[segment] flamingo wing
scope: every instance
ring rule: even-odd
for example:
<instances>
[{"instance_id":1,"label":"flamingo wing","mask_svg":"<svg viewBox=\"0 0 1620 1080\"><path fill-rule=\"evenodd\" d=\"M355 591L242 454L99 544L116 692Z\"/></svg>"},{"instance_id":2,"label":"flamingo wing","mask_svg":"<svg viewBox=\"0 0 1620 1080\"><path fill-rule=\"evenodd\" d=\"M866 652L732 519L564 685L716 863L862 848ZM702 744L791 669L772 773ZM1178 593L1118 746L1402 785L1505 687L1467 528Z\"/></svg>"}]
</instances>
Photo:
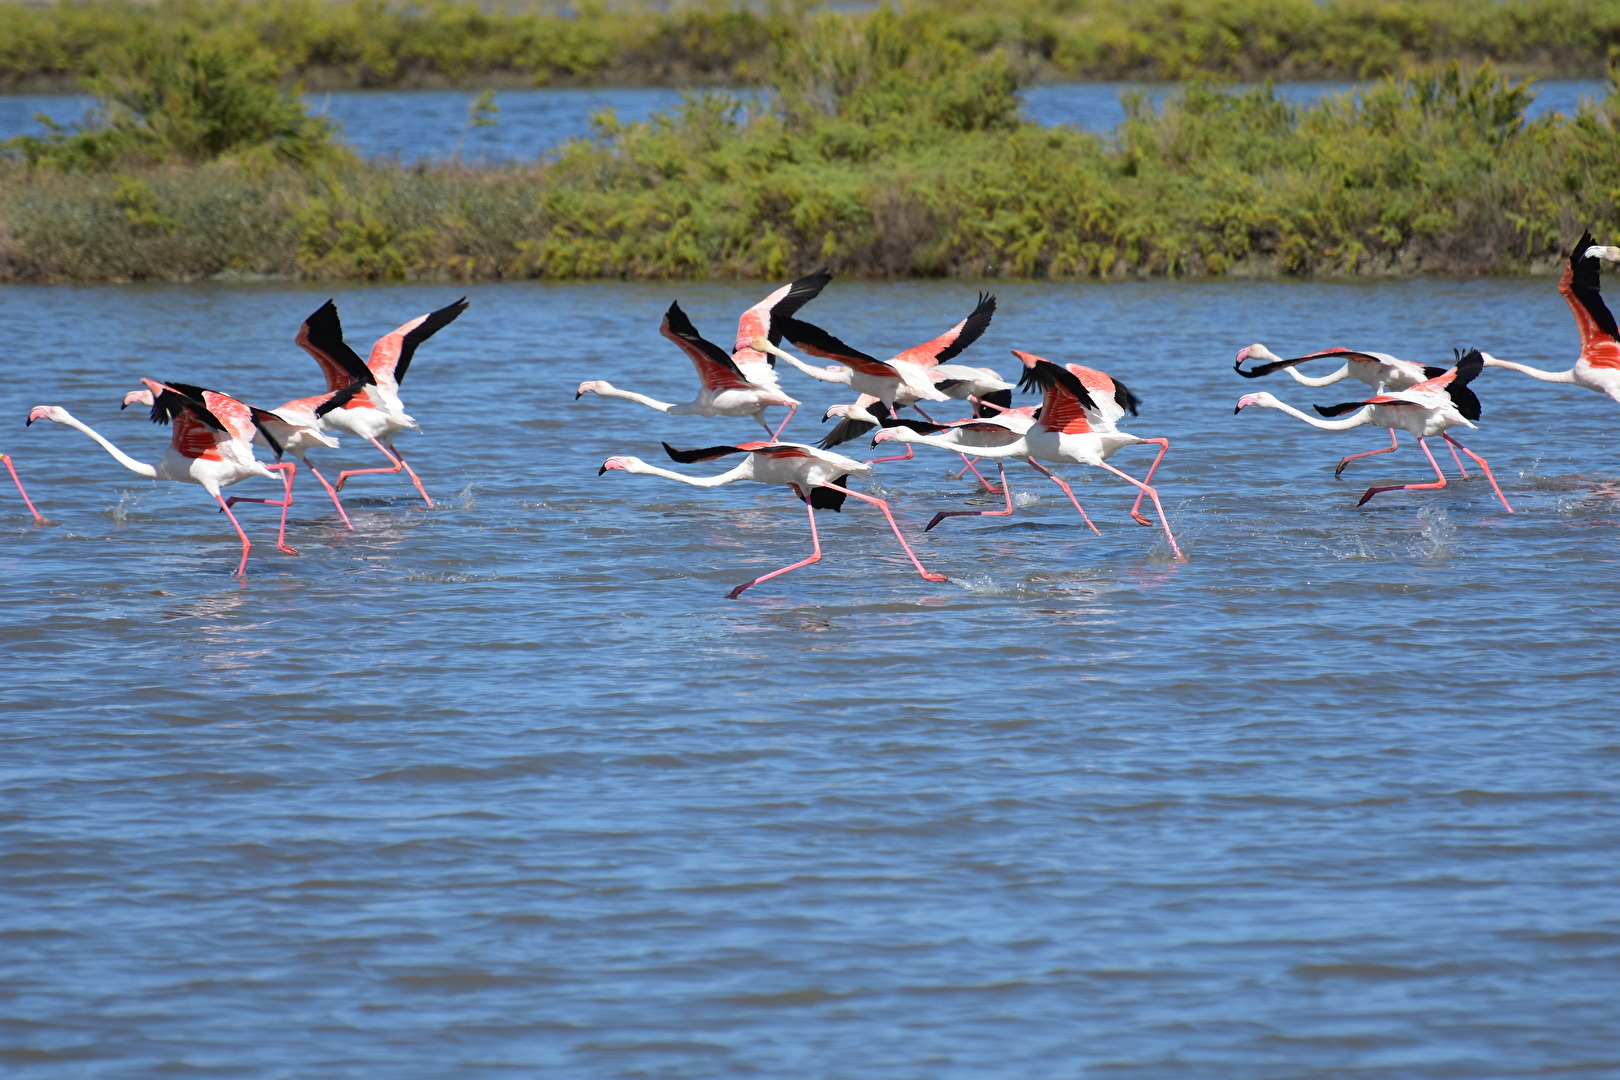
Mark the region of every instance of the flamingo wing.
<instances>
[{"instance_id":1,"label":"flamingo wing","mask_svg":"<svg viewBox=\"0 0 1620 1080\"><path fill-rule=\"evenodd\" d=\"M319 402L313 407L313 415L318 419L346 405L364 390L364 384L357 381L321 399L311 399Z\"/></svg>"},{"instance_id":2,"label":"flamingo wing","mask_svg":"<svg viewBox=\"0 0 1620 1080\"><path fill-rule=\"evenodd\" d=\"M779 288L745 311L739 319L737 338L732 352L753 352L751 344L754 339L764 337L774 345L780 345L782 333L776 323L780 320L792 317L798 310L820 293L832 278L832 274L824 270L799 279ZM774 365L774 356L768 361Z\"/></svg>"},{"instance_id":3,"label":"flamingo wing","mask_svg":"<svg viewBox=\"0 0 1620 1080\"><path fill-rule=\"evenodd\" d=\"M325 375L329 390L336 390L356 380L368 385L375 384L375 378L364 362L343 340L341 324L334 301L329 300L303 321L294 341L315 359Z\"/></svg>"},{"instance_id":4,"label":"flamingo wing","mask_svg":"<svg viewBox=\"0 0 1620 1080\"><path fill-rule=\"evenodd\" d=\"M470 306L465 296L458 301L412 320L376 341L365 366L374 373L391 375L396 385L402 383L417 347L455 319Z\"/></svg>"},{"instance_id":5,"label":"flamingo wing","mask_svg":"<svg viewBox=\"0 0 1620 1080\"><path fill-rule=\"evenodd\" d=\"M815 444L822 449L829 449L860 437L873 430L877 425L868 421L845 417L829 433Z\"/></svg>"},{"instance_id":6,"label":"flamingo wing","mask_svg":"<svg viewBox=\"0 0 1620 1080\"><path fill-rule=\"evenodd\" d=\"M860 373L881 378L901 378L900 373L892 366L848 345L821 328L794 318L780 319L780 328L785 338L811 355L841 363Z\"/></svg>"},{"instance_id":7,"label":"flamingo wing","mask_svg":"<svg viewBox=\"0 0 1620 1080\"><path fill-rule=\"evenodd\" d=\"M1012 350L1026 367L1018 385L1019 389L1044 392L1039 421L1049 430L1069 434L1082 434L1093 430L1087 414L1097 412L1097 405L1085 383L1073 372L1036 355Z\"/></svg>"},{"instance_id":8,"label":"flamingo wing","mask_svg":"<svg viewBox=\"0 0 1620 1080\"><path fill-rule=\"evenodd\" d=\"M662 444L668 456L674 461L685 464L716 459L738 453L746 453L765 444L723 445L691 450L678 450L666 442Z\"/></svg>"},{"instance_id":9,"label":"flamingo wing","mask_svg":"<svg viewBox=\"0 0 1620 1080\"><path fill-rule=\"evenodd\" d=\"M910 362L926 368L949 362L980 338L990 324L996 309L996 298L993 294L981 293L976 307L969 316L938 337L901 353L890 361Z\"/></svg>"},{"instance_id":10,"label":"flamingo wing","mask_svg":"<svg viewBox=\"0 0 1620 1080\"><path fill-rule=\"evenodd\" d=\"M1481 405L1477 397L1468 385L1482 373L1484 364L1482 354L1475 348L1459 355L1458 362L1452 368L1441 370L1425 367L1425 374L1431 375L1426 380L1408 388L1404 393L1443 393L1449 396L1461 415L1470 420L1478 420L1481 415Z\"/></svg>"},{"instance_id":11,"label":"flamingo wing","mask_svg":"<svg viewBox=\"0 0 1620 1080\"><path fill-rule=\"evenodd\" d=\"M678 346L690 358L705 389L712 391L731 389L754 389L730 355L710 341L702 338L677 302L671 304L660 325L660 334Z\"/></svg>"},{"instance_id":12,"label":"flamingo wing","mask_svg":"<svg viewBox=\"0 0 1620 1080\"><path fill-rule=\"evenodd\" d=\"M1577 244L1559 281L1559 289L1574 314L1581 339L1581 354L1579 362L1597 368L1620 369L1620 327L1602 298L1598 257L1585 257L1585 250L1593 244L1593 239L1588 229Z\"/></svg>"}]
</instances>

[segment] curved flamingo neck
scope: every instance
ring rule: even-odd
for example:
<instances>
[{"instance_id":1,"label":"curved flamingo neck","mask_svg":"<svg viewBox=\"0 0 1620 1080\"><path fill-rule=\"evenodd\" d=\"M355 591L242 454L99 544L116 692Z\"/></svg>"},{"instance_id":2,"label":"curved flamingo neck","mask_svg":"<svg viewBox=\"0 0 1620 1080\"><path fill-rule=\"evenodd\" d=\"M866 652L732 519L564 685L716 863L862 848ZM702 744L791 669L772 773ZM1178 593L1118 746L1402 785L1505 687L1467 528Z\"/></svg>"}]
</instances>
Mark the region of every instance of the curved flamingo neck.
<instances>
[{"instance_id":1,"label":"curved flamingo neck","mask_svg":"<svg viewBox=\"0 0 1620 1080\"><path fill-rule=\"evenodd\" d=\"M717 487L733 482L752 478L752 462L746 461L725 473L706 477L693 477L658 467L637 459L627 459L624 465L624 471L633 473L658 476L697 487Z\"/></svg>"},{"instance_id":2,"label":"curved flamingo neck","mask_svg":"<svg viewBox=\"0 0 1620 1080\"><path fill-rule=\"evenodd\" d=\"M1561 371L1549 371L1532 367L1519 363L1500 360L1490 356L1484 362L1485 367L1496 367L1519 372L1541 381L1556 383L1575 383L1575 369Z\"/></svg>"},{"instance_id":3,"label":"curved flamingo neck","mask_svg":"<svg viewBox=\"0 0 1620 1080\"><path fill-rule=\"evenodd\" d=\"M1281 401L1275 401L1271 403L1255 403L1263 407L1275 409L1286 413L1316 428L1335 431L1346 430L1372 423L1370 412L1364 409L1350 417L1339 420L1330 420L1309 415Z\"/></svg>"},{"instance_id":4,"label":"curved flamingo neck","mask_svg":"<svg viewBox=\"0 0 1620 1080\"><path fill-rule=\"evenodd\" d=\"M1320 387L1332 384L1347 378L1350 374L1349 364L1347 363L1337 370L1329 375L1317 377L1307 376L1299 372L1297 368L1291 367L1286 369L1297 382L1307 386Z\"/></svg>"},{"instance_id":5,"label":"curved flamingo neck","mask_svg":"<svg viewBox=\"0 0 1620 1080\"><path fill-rule=\"evenodd\" d=\"M785 351L774 353L805 374L818 380L836 384L849 385L854 370L846 366L837 364L822 368L813 367Z\"/></svg>"},{"instance_id":6,"label":"curved flamingo neck","mask_svg":"<svg viewBox=\"0 0 1620 1080\"><path fill-rule=\"evenodd\" d=\"M595 391L599 396L620 398L633 401L662 412L669 414L679 414L679 410L688 407L672 403L664 402L639 393L623 390L603 381L599 385Z\"/></svg>"},{"instance_id":7,"label":"curved flamingo neck","mask_svg":"<svg viewBox=\"0 0 1620 1080\"><path fill-rule=\"evenodd\" d=\"M129 456L100 434L62 409L62 415L57 421L80 430L99 444L117 461L131 471L149 478L157 478L158 474L155 466L138 461Z\"/></svg>"}]
</instances>

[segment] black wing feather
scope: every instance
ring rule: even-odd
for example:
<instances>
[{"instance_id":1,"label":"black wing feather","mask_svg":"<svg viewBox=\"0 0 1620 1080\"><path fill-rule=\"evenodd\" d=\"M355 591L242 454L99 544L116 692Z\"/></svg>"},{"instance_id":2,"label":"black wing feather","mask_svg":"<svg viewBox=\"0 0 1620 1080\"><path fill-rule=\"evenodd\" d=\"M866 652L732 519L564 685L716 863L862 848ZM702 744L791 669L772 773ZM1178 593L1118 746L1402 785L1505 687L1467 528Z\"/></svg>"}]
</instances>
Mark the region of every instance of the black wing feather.
<instances>
[{"instance_id":1,"label":"black wing feather","mask_svg":"<svg viewBox=\"0 0 1620 1080\"><path fill-rule=\"evenodd\" d=\"M355 397L364 388L364 384L356 381L328 396L325 401L315 408L314 415L320 418L337 409L342 407Z\"/></svg>"},{"instance_id":2,"label":"black wing feather","mask_svg":"<svg viewBox=\"0 0 1620 1080\"><path fill-rule=\"evenodd\" d=\"M701 349L709 359L736 374L741 378L746 378L736 364L729 353L700 335L685 312L680 308L678 302L674 302L667 311L665 316L670 332Z\"/></svg>"},{"instance_id":3,"label":"black wing feather","mask_svg":"<svg viewBox=\"0 0 1620 1080\"><path fill-rule=\"evenodd\" d=\"M1019 390L1044 392L1053 386L1060 386L1076 398L1083 408L1093 412L1097 411L1096 403L1080 379L1071 372L1049 361L1042 360L1031 366L1026 366L1018 384Z\"/></svg>"},{"instance_id":4,"label":"black wing feather","mask_svg":"<svg viewBox=\"0 0 1620 1080\"><path fill-rule=\"evenodd\" d=\"M1572 272L1572 290L1600 329L1615 340L1620 341L1620 328L1601 296L1599 259L1595 256L1589 258L1582 256L1586 249L1596 243L1588 229L1583 234L1570 257Z\"/></svg>"},{"instance_id":5,"label":"black wing feather","mask_svg":"<svg viewBox=\"0 0 1620 1080\"><path fill-rule=\"evenodd\" d=\"M336 362L352 379L368 385L375 385L375 377L367 367L364 361L343 339L342 327L334 301L330 299L305 320L308 341Z\"/></svg>"},{"instance_id":6,"label":"black wing feather","mask_svg":"<svg viewBox=\"0 0 1620 1080\"><path fill-rule=\"evenodd\" d=\"M464 296L458 301L432 312L415 328L404 336L394 375L396 384L401 384L417 347L445 326L452 322L471 305Z\"/></svg>"},{"instance_id":7,"label":"black wing feather","mask_svg":"<svg viewBox=\"0 0 1620 1080\"><path fill-rule=\"evenodd\" d=\"M962 330L955 340L937 355L937 363L944 364L959 355L967 348L979 339L988 327L996 310L997 300L994 294L980 293L977 305L965 322Z\"/></svg>"},{"instance_id":8,"label":"black wing feather","mask_svg":"<svg viewBox=\"0 0 1620 1080\"><path fill-rule=\"evenodd\" d=\"M980 404L976 405L974 415L978 418L992 418L1000 415L1000 411L989 406L993 405L1000 406L1002 410L1010 409L1012 404L1012 390L997 390L980 396Z\"/></svg>"},{"instance_id":9,"label":"black wing feather","mask_svg":"<svg viewBox=\"0 0 1620 1080\"><path fill-rule=\"evenodd\" d=\"M780 331L793 344L833 356L846 356L878 364L885 363L878 359L848 345L824 329L795 318L781 319ZM773 328L777 324L773 318Z\"/></svg>"},{"instance_id":10,"label":"black wing feather","mask_svg":"<svg viewBox=\"0 0 1620 1080\"><path fill-rule=\"evenodd\" d=\"M737 453L743 453L750 452L740 447L732 446L717 446L691 450L679 450L664 442L663 447L670 458L678 463L691 463L715 459Z\"/></svg>"},{"instance_id":11,"label":"black wing feather","mask_svg":"<svg viewBox=\"0 0 1620 1080\"><path fill-rule=\"evenodd\" d=\"M1313 405L1313 409L1321 416L1330 418L1340 416L1366 406L1370 402L1362 401L1340 403L1326 407Z\"/></svg>"},{"instance_id":12,"label":"black wing feather","mask_svg":"<svg viewBox=\"0 0 1620 1080\"><path fill-rule=\"evenodd\" d=\"M783 336L777 321L790 318L807 303L818 296L834 275L824 269L811 275L795 280L791 285L788 294L771 309L767 337L771 344L779 346ZM773 364L775 357L770 357Z\"/></svg>"},{"instance_id":13,"label":"black wing feather","mask_svg":"<svg viewBox=\"0 0 1620 1080\"><path fill-rule=\"evenodd\" d=\"M255 427L279 462L285 452L282 446L273 435L267 426L266 419L285 422L268 411L249 405L250 416Z\"/></svg>"},{"instance_id":14,"label":"black wing feather","mask_svg":"<svg viewBox=\"0 0 1620 1080\"><path fill-rule=\"evenodd\" d=\"M808 504L814 509L822 509L840 512L847 498L846 492L818 486L810 489ZM846 486L849 478L847 474L837 478L834 482L841 487Z\"/></svg>"},{"instance_id":15,"label":"black wing feather","mask_svg":"<svg viewBox=\"0 0 1620 1080\"><path fill-rule=\"evenodd\" d=\"M1117 379L1114 379L1115 391L1114 397L1117 404L1131 416L1137 416L1140 403L1140 398Z\"/></svg>"},{"instance_id":16,"label":"black wing feather","mask_svg":"<svg viewBox=\"0 0 1620 1080\"><path fill-rule=\"evenodd\" d=\"M1484 363L1482 354L1476 349L1472 349L1463 355L1456 366L1456 377L1444 387L1461 415L1471 421L1480 419L1483 410L1478 398L1468 385L1483 372Z\"/></svg>"}]
</instances>

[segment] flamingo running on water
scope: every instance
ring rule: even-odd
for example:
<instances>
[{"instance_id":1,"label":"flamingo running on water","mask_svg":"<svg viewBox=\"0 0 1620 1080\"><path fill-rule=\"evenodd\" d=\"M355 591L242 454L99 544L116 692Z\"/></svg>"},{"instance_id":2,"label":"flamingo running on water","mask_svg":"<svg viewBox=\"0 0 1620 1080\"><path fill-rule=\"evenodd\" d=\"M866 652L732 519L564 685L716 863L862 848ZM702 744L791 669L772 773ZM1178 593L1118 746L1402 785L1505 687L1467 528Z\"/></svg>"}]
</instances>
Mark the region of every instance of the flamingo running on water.
<instances>
[{"instance_id":1,"label":"flamingo running on water","mask_svg":"<svg viewBox=\"0 0 1620 1080\"><path fill-rule=\"evenodd\" d=\"M392 463L389 467L340 471L333 492L341 491L350 476L405 471L429 508L434 506L419 478L392 443L398 433L420 425L404 412L398 391L418 347L468 308L466 297L408 322L376 341L368 360L364 361L344 342L342 328L334 302L330 300L303 322L295 341L318 362L327 380L328 394L345 390L354 382L362 387L340 406L319 417L327 426L369 441Z\"/></svg>"},{"instance_id":2,"label":"flamingo running on water","mask_svg":"<svg viewBox=\"0 0 1620 1080\"><path fill-rule=\"evenodd\" d=\"M156 466L137 461L60 406L39 405L30 410L27 425L43 418L78 429L100 444L113 458L133 472L146 477L199 484L218 501L242 540L242 555L236 576L244 576L251 543L219 490L250 477L280 478L284 485L284 500L290 504L292 475L296 468L291 462L268 465L254 458L253 445L257 410L227 395L188 386L142 380L153 394L152 420L172 427L170 445ZM284 544L284 536L277 541L277 548L291 555L297 552Z\"/></svg>"},{"instance_id":3,"label":"flamingo running on water","mask_svg":"<svg viewBox=\"0 0 1620 1080\"><path fill-rule=\"evenodd\" d=\"M791 443L748 442L732 446L719 446L683 452L665 444L665 450L674 461L685 463L711 460L739 453L747 455L741 463L725 473L704 477L692 477L647 463L636 457L618 456L608 458L599 469L599 475L611 470L658 476L697 487L716 487L743 480L788 486L807 505L813 548L811 556L737 586L727 596L734 599L750 587L821 559L821 550L815 518L816 509L840 510L848 495L879 507L911 562L924 579L940 583L949 579L924 568L900 531L885 500L844 487L850 476L869 476L874 470L872 465L806 445Z\"/></svg>"},{"instance_id":4,"label":"flamingo running on water","mask_svg":"<svg viewBox=\"0 0 1620 1080\"><path fill-rule=\"evenodd\" d=\"M931 432L940 430L942 426L929 420L919 422L896 417L888 407L871 395L863 394L853 403L832 405L825 413L823 423L837 416L841 421L817 444L820 449L830 449L861 436L877 427L909 426L918 431ZM998 492L977 470L971 458L963 452L964 469L956 475L957 479L971 471L985 488L992 493ZM873 459L873 463L911 459L914 453L909 444L904 455ZM989 398L1004 399L1010 405L1011 388L1006 391L990 391ZM988 410L981 404L977 409L982 416Z\"/></svg>"},{"instance_id":5,"label":"flamingo running on water","mask_svg":"<svg viewBox=\"0 0 1620 1080\"><path fill-rule=\"evenodd\" d=\"M324 487L347 528L354 530L337 493L306 457L313 447L339 448L339 440L321 431L321 418L350 400L363 389L363 384L356 382L335 393L290 401L275 410L254 410L255 429L254 441L270 450L278 463L289 453L298 458ZM121 408L137 404L151 408L155 403L151 389L141 389L125 394ZM226 500L228 506L240 502L268 502L263 499L234 496ZM280 530L283 540L289 502L282 506Z\"/></svg>"},{"instance_id":6,"label":"flamingo running on water","mask_svg":"<svg viewBox=\"0 0 1620 1080\"><path fill-rule=\"evenodd\" d=\"M660 334L678 346L694 364L702 387L696 399L683 404L663 402L644 395L618 389L602 379L580 383L575 400L587 393L632 400L669 415L733 416L754 418L774 439L774 431L763 416L766 407L785 406L790 410L780 426L785 426L799 403L781 391L772 371L769 387L753 382L732 357L717 345L701 336L677 302L672 304L661 321ZM758 368L771 370L761 363Z\"/></svg>"},{"instance_id":7,"label":"flamingo running on water","mask_svg":"<svg viewBox=\"0 0 1620 1080\"><path fill-rule=\"evenodd\" d=\"M1513 512L1484 459L1450 437L1448 429L1455 426L1474 428L1481 413L1479 401L1467 385L1483 371L1484 357L1478 350L1471 350L1462 356L1457 365L1440 375L1405 390L1381 394L1362 401L1353 401L1315 409L1324 419L1314 418L1264 392L1245 396L1238 401L1234 413L1250 405L1282 411L1320 429L1338 431L1368 425L1398 428L1412 433L1437 474L1437 482L1369 488L1356 505L1361 506L1378 493L1396 490L1419 490L1443 488L1448 483L1424 440L1437 434L1469 456L1481 467L1508 513ZM1330 419L1358 409L1362 410L1344 419Z\"/></svg>"},{"instance_id":8,"label":"flamingo running on water","mask_svg":"<svg viewBox=\"0 0 1620 1080\"><path fill-rule=\"evenodd\" d=\"M1620 401L1620 328L1601 295L1598 259L1620 263L1620 248L1595 245L1590 231L1585 231L1574 247L1557 286L1574 315L1581 342L1580 353L1573 368L1562 371L1549 371L1503 360L1484 354L1484 365L1520 372L1540 381L1572 384L1608 395L1612 400Z\"/></svg>"},{"instance_id":9,"label":"flamingo running on water","mask_svg":"<svg viewBox=\"0 0 1620 1080\"><path fill-rule=\"evenodd\" d=\"M25 504L34 518L37 524L46 524L47 520L37 511L27 494L13 465L12 460L9 455L0 453L0 462L4 464Z\"/></svg>"},{"instance_id":10,"label":"flamingo running on water","mask_svg":"<svg viewBox=\"0 0 1620 1080\"><path fill-rule=\"evenodd\" d=\"M780 323L817 296L831 279L830 273L819 272L782 286L745 311L739 319L737 339L730 356L715 344L701 337L678 303L672 304L662 320L659 333L683 350L695 366L701 384L698 396L689 402L676 404L621 389L604 380L589 380L577 386L576 401L587 392L634 401L669 415L752 417L775 439L795 414L799 402L783 392L771 357L753 346L757 338L774 347L781 339ZM789 410L774 430L764 418L764 410L776 406L785 406Z\"/></svg>"},{"instance_id":11,"label":"flamingo running on water","mask_svg":"<svg viewBox=\"0 0 1620 1080\"><path fill-rule=\"evenodd\" d=\"M1144 495L1153 501L1175 560L1186 561L1169 527L1157 491L1148 483L1168 449L1167 438L1146 439L1118 430L1117 423L1127 412L1135 416L1139 400L1125 385L1102 372L1073 364L1061 367L1034 354L1013 350L1026 367L1019 388L1043 390L1044 396L1037 418L1024 434L996 445L975 446L972 451L982 457L1019 457L1060 486L1092 531L1098 531L1079 503L1070 486L1034 459L1093 465L1125 479L1140 491L1130 516L1143 526L1153 524L1139 510ZM1125 447L1145 443L1159 443L1160 451L1142 482L1109 464L1106 459ZM874 443L890 440L919 443L960 451L961 442L948 436L918 434L903 428L886 428L875 436Z\"/></svg>"}]
</instances>

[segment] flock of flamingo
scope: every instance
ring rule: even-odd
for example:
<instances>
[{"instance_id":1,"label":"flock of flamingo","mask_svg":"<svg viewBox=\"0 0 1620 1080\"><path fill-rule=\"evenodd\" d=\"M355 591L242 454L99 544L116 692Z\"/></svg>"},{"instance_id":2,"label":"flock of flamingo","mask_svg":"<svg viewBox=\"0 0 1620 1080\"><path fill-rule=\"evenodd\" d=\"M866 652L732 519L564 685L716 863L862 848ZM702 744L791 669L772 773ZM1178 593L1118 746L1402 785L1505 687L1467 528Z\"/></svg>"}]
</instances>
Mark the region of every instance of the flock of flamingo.
<instances>
[{"instance_id":1,"label":"flock of flamingo","mask_svg":"<svg viewBox=\"0 0 1620 1080\"><path fill-rule=\"evenodd\" d=\"M787 485L806 506L813 552L808 557L734 587L728 597L821 559L816 510L840 511L849 496L880 508L911 564L926 581L948 580L922 566L885 500L848 487L851 478L871 476L879 463L912 459L916 445L957 453L985 490L1006 499L1003 509L939 511L924 532L955 516L1011 516L1014 508L1004 461L1019 458L1060 487L1087 527L1099 533L1069 484L1042 463L1095 466L1137 489L1130 517L1140 525L1161 527L1174 559L1186 561L1151 481L1170 447L1167 438L1136 436L1118 426L1138 411L1138 397L1120 381L1098 370L1012 350L1022 367L1016 385L993 370L954 362L985 332L996 311L996 297L982 294L971 314L938 337L880 361L797 315L832 279L823 271L782 286L743 313L730 351L702 337L677 302L666 311L659 332L688 356L698 373L699 393L688 403L665 402L597 380L582 382L576 393L628 399L670 415L751 418L765 430L765 439L684 450L662 444L670 460L684 465L743 454L740 464L714 476L692 476L627 456L610 456L598 470L654 475L699 488L742 481ZM28 415L78 428L139 475L200 484L221 506L242 540L238 577L245 574L251 543L230 508L237 502L260 502L282 508L276 547L287 553L286 523L297 458L323 486L345 525L353 529L338 493L353 475L406 472L429 508L433 503L393 439L417 423L404 412L398 390L417 348L467 309L465 298L408 322L378 340L364 362L345 342L336 307L330 300L304 321L294 341L319 362L327 390L268 411L195 385L146 379L123 402L149 407L153 421L172 426L169 449L155 466L135 460L59 406L35 406ZM1475 428L1482 408L1470 385L1488 366L1518 371L1542 381L1580 385L1620 401L1620 330L1600 294L1599 261L1620 263L1620 248L1597 246L1588 231L1574 247L1557 287L1576 318L1581 354L1568 371L1546 371L1504 361L1474 349L1457 353L1450 367L1423 366L1377 352L1333 347L1284 359L1258 343L1239 351L1234 368L1247 379L1284 371L1306 387L1324 387L1351 378L1370 386L1372 394L1305 413L1264 392L1242 396L1234 412L1250 406L1280 410L1322 430L1339 431L1370 425L1390 430L1390 446L1342 458L1336 477L1353 461L1398 450L1398 432L1411 433L1435 474L1435 481L1367 488L1357 506L1384 492L1444 488L1447 476L1425 440L1442 437L1462 478L1469 476L1458 451L1479 466L1507 513L1513 511L1485 460L1452 437L1450 428ZM857 400L830 407L823 419L840 421L816 446L780 438L800 403L782 387L775 364L779 359L814 380L848 386ZM333 430L370 441L388 459L388 466L341 471L332 485L307 458L311 449L338 447ZM219 489L251 477L280 478L281 499L223 497ZM1141 480L1108 463L1119 450L1139 444L1156 444L1157 452ZM887 442L903 444L905 453L859 461L832 449L870 434L873 449ZM956 400L970 406L970 416L936 423L921 405ZM1301 365L1330 358L1344 361L1336 371L1316 378L1301 373ZM43 524L8 455L0 456L30 512ZM831 365L815 367L781 347L785 341ZM1040 393L1039 404L1013 406L1014 389ZM997 484L978 473L979 458L997 462ZM774 429L764 416L771 407L787 410ZM255 443L272 452L271 464L256 459ZM1141 513L1144 498L1151 501L1158 522Z\"/></svg>"}]
</instances>

